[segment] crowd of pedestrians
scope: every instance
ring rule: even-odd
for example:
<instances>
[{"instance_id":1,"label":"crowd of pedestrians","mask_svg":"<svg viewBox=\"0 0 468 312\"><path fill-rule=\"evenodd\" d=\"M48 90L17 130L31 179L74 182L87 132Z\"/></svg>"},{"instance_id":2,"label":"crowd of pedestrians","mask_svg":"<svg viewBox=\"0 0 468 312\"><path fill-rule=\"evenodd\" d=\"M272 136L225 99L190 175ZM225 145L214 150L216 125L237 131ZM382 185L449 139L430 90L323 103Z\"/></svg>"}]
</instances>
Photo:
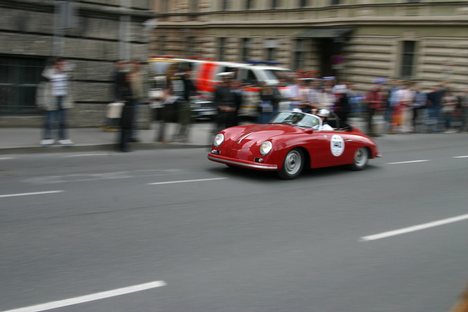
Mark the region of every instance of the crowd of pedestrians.
<instances>
[{"instance_id":1,"label":"crowd of pedestrians","mask_svg":"<svg viewBox=\"0 0 468 312\"><path fill-rule=\"evenodd\" d=\"M456 93L445 83L436 84L429 90L423 90L420 83L411 81L392 80L388 83L383 79L376 79L373 88L366 95L364 101L364 105L367 117L368 133L375 134L372 121L375 114L383 114L386 125L386 132L391 133L403 133L426 132L433 133L438 132L451 133L468 131L468 92L462 92Z\"/></svg>"},{"instance_id":2,"label":"crowd of pedestrians","mask_svg":"<svg viewBox=\"0 0 468 312\"><path fill-rule=\"evenodd\" d=\"M286 109L314 113L334 120L334 128L347 126L350 117L361 117L366 125L366 132L373 137L384 133L444 132L449 133L468 131L468 89L456 93L445 83L434 84L430 90L425 90L419 82L376 78L368 92L357 92L350 82L340 81L331 76L319 78L303 77L290 73L279 77L280 85L269 85L265 82L241 82L234 79L235 72L218 73L219 82L215 87L211 100L216 111L213 132L217 133L221 129L237 125L242 121L240 114L247 98L248 88L257 90L254 96L250 93L250 102L255 102L257 123L267 123L281 110ZM181 65L176 63L174 67L169 67L164 77L164 83L155 112L158 123L155 135L155 142L187 142L192 119L191 102L198 93L192 75L192 67L188 64ZM141 62L137 60L129 61L117 60L112 77L113 82L112 97L114 102L120 103L119 118L112 120L106 120L106 127L117 127L119 132L117 143L118 150L124 152L129 151L129 142L138 142L138 116L141 112L139 108L148 98L148 90L145 86L148 79L144 76ZM45 146L54 144L56 137L58 143L64 145L72 145L67 129L67 112L73 105L70 89L70 67L64 59L57 58L42 72L43 80L38 88L38 104L45 111L44 127L41 145ZM178 127L171 139L167 139L166 128L168 122L178 122ZM376 129L377 120L381 121ZM57 134L52 133L56 127Z\"/></svg>"}]
</instances>

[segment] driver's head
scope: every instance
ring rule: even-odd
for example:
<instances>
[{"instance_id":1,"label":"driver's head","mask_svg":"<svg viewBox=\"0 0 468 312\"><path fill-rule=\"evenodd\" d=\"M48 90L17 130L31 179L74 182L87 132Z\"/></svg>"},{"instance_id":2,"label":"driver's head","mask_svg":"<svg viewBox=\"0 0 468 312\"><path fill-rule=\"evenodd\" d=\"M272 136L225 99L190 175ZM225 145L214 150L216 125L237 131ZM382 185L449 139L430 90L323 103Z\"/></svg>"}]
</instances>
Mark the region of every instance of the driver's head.
<instances>
[{"instance_id":1,"label":"driver's head","mask_svg":"<svg viewBox=\"0 0 468 312\"><path fill-rule=\"evenodd\" d=\"M317 116L318 116L323 120L329 117L330 115L330 111L326 109L320 109L317 114Z\"/></svg>"}]
</instances>

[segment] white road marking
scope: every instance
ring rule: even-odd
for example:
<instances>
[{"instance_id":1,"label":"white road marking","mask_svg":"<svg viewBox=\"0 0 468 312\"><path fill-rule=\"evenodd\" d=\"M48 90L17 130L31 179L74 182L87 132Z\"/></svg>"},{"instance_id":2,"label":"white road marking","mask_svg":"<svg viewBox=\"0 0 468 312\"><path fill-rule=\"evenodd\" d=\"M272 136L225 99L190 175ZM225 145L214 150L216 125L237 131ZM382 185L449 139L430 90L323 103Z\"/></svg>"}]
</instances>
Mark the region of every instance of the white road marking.
<instances>
[{"instance_id":1,"label":"white road marking","mask_svg":"<svg viewBox=\"0 0 468 312\"><path fill-rule=\"evenodd\" d=\"M8 194L0 195L0 198L16 197L27 196L42 195L60 193L65 192L62 190L54 190L52 191L33 192L26 193Z\"/></svg>"},{"instance_id":2,"label":"white road marking","mask_svg":"<svg viewBox=\"0 0 468 312\"><path fill-rule=\"evenodd\" d=\"M84 154L76 154L64 156L67 158L84 157L101 156L106 156L109 154L103 153L88 153Z\"/></svg>"},{"instance_id":3,"label":"white road marking","mask_svg":"<svg viewBox=\"0 0 468 312\"><path fill-rule=\"evenodd\" d=\"M0 157L0 160L9 160L16 159L14 157Z\"/></svg>"},{"instance_id":4,"label":"white road marking","mask_svg":"<svg viewBox=\"0 0 468 312\"><path fill-rule=\"evenodd\" d=\"M408 161L394 162L386 163L390 165L405 164L418 163L427 162L430 160L411 160L413 161Z\"/></svg>"},{"instance_id":5,"label":"white road marking","mask_svg":"<svg viewBox=\"0 0 468 312\"><path fill-rule=\"evenodd\" d=\"M205 179L199 179L187 180L169 181L160 182L148 183L150 185L161 185L170 184L185 183L202 182L206 181L210 181L223 180L228 178L207 178Z\"/></svg>"},{"instance_id":6,"label":"white road marking","mask_svg":"<svg viewBox=\"0 0 468 312\"><path fill-rule=\"evenodd\" d=\"M377 240L394 236L405 234L430 228L444 225L461 221L468 220L468 214L464 214L466 215L461 215L456 217L440 220L428 223L413 226L396 230L385 232L378 234L361 237L361 241L370 241Z\"/></svg>"},{"instance_id":7,"label":"white road marking","mask_svg":"<svg viewBox=\"0 0 468 312\"><path fill-rule=\"evenodd\" d=\"M45 311L78 304L109 298L146 290L154 288L166 286L166 282L162 281L153 282L127 287L87 295L63 300L50 302L32 306L14 309L10 310L2 311L0 312L34 312Z\"/></svg>"},{"instance_id":8,"label":"white road marking","mask_svg":"<svg viewBox=\"0 0 468 312\"><path fill-rule=\"evenodd\" d=\"M468 155L463 155L465 156L458 156L452 157L456 159L461 159L468 158Z\"/></svg>"}]
</instances>

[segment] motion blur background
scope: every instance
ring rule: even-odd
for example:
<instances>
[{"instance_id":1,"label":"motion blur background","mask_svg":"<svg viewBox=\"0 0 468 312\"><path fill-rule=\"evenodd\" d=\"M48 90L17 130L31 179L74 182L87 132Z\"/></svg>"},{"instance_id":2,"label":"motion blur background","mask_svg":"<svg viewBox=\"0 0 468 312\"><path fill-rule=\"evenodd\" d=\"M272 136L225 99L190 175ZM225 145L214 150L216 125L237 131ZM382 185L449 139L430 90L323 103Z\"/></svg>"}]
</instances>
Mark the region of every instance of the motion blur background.
<instances>
[{"instance_id":1,"label":"motion blur background","mask_svg":"<svg viewBox=\"0 0 468 312\"><path fill-rule=\"evenodd\" d=\"M375 77L381 77L420 81L420 85L427 89L440 82L446 82L454 92L462 91L468 75L468 7L467 1L403 0L244 0L240 1L218 0L84 0L31 0L13 1L0 0L0 41L0 127L37 126L41 125L41 116L35 102L35 95L41 72L51 56L63 56L74 65L71 88L76 104L70 115L70 127L93 127L101 124L106 106L111 100L113 62L117 59L138 59L144 61L155 55L171 55L175 57L199 57L230 61L269 60L294 70L310 71L322 76L333 75L352 84L356 90L363 92L369 90ZM150 114L140 114L144 117L150 118Z\"/></svg>"}]
</instances>

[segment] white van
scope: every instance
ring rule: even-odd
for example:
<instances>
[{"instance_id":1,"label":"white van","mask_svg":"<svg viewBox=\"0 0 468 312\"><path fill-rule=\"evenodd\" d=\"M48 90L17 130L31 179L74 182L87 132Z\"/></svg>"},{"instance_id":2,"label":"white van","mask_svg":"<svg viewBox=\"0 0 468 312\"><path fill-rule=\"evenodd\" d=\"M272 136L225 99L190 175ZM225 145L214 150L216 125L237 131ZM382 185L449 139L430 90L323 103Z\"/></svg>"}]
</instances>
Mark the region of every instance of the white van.
<instances>
[{"instance_id":1,"label":"white van","mask_svg":"<svg viewBox=\"0 0 468 312\"><path fill-rule=\"evenodd\" d=\"M290 74L291 70L280 67L265 65L255 65L242 63L228 62L221 62L205 60L199 60L176 58L159 58L152 58L149 60L150 68L150 75L154 74L164 72L163 68L169 68L170 63L190 63L193 71L194 82L199 92L203 97L205 101L211 99L216 86L220 81L218 74L225 72L232 72L234 75L234 79L240 81L243 86L243 104L240 110L240 116L253 117L257 115L257 106L259 102L259 83L263 82L269 85L279 85L281 77Z\"/></svg>"}]
</instances>

